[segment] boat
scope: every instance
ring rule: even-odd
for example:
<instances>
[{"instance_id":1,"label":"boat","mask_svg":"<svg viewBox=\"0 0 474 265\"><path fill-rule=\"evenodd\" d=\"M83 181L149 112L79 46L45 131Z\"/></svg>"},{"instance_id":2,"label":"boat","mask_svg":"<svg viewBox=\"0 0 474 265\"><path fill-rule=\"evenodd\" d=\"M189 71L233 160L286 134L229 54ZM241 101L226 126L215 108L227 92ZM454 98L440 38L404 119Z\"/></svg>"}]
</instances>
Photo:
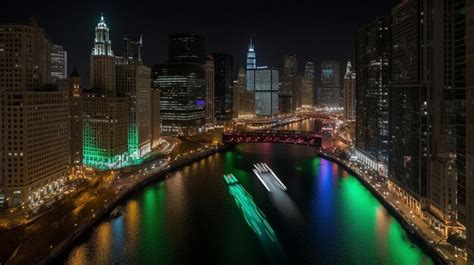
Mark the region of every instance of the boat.
<instances>
[{"instance_id":1,"label":"boat","mask_svg":"<svg viewBox=\"0 0 474 265\"><path fill-rule=\"evenodd\" d=\"M231 174L225 175L224 173L224 179L227 185L233 185L238 184L238 181L233 174Z\"/></svg>"},{"instance_id":2,"label":"boat","mask_svg":"<svg viewBox=\"0 0 474 265\"><path fill-rule=\"evenodd\" d=\"M122 207L121 206L117 206L110 214L111 219L112 218L116 218L121 215L122 211Z\"/></svg>"}]
</instances>

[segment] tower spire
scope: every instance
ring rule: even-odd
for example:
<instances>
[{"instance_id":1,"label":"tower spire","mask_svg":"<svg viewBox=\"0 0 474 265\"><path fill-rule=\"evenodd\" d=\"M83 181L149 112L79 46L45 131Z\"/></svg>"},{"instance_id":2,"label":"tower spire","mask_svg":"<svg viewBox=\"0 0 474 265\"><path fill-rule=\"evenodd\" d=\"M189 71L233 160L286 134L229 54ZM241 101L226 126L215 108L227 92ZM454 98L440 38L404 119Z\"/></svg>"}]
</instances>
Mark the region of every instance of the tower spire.
<instances>
[{"instance_id":1,"label":"tower spire","mask_svg":"<svg viewBox=\"0 0 474 265\"><path fill-rule=\"evenodd\" d=\"M255 69L257 68L256 63L256 55L254 46L252 38L250 38L250 41L247 54L247 70L251 69Z\"/></svg>"}]
</instances>

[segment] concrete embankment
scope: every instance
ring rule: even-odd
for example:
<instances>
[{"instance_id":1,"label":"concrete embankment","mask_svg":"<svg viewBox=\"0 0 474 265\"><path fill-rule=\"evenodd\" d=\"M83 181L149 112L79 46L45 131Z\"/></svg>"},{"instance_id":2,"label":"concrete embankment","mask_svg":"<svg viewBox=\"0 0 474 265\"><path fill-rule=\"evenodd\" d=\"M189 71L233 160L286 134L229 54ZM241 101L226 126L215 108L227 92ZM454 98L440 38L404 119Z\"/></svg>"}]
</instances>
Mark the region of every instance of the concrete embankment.
<instances>
[{"instance_id":1,"label":"concrete embankment","mask_svg":"<svg viewBox=\"0 0 474 265\"><path fill-rule=\"evenodd\" d=\"M201 152L191 157L173 163L167 168L165 168L154 174L134 183L133 185L119 192L115 198L107 204L101 210L96 212L90 219L85 220L79 225L75 231L57 245L52 248L49 256L45 257L39 264L50 264L63 253L67 250L71 248L76 241L96 225L106 218L108 218L111 212L133 194L154 182L164 179L167 174L214 154L231 149L234 145L226 145L221 147Z\"/></svg>"},{"instance_id":2,"label":"concrete embankment","mask_svg":"<svg viewBox=\"0 0 474 265\"><path fill-rule=\"evenodd\" d=\"M325 159L335 163L342 167L352 175L356 177L359 181L361 183L375 196L384 207L384 208L388 210L392 216L394 216L397 220L408 233L407 233L410 238L422 248L425 252L429 254L436 264L450 264L449 260L432 245L429 241L418 229L414 229L401 213L378 192L366 179L357 173L355 169L352 168L345 163L340 160L325 153L319 152L319 156Z\"/></svg>"}]
</instances>

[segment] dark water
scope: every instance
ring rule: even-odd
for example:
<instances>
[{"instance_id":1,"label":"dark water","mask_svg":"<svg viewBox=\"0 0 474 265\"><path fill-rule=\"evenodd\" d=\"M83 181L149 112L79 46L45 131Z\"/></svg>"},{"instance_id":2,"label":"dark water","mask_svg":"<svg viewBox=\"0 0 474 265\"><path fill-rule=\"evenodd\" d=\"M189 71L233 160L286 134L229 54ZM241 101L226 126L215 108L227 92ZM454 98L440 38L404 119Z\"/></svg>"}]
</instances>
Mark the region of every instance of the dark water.
<instances>
[{"instance_id":1,"label":"dark water","mask_svg":"<svg viewBox=\"0 0 474 265\"><path fill-rule=\"evenodd\" d=\"M306 131L319 132L319 131L321 127L321 123L316 119L307 119L296 123L288 124L283 126L277 127L277 129L286 130Z\"/></svg>"},{"instance_id":2,"label":"dark water","mask_svg":"<svg viewBox=\"0 0 474 265\"><path fill-rule=\"evenodd\" d=\"M312 147L274 144L245 144L225 153L220 153L186 167L165 181L155 184L136 194L124 204L124 215L116 219L104 221L64 256L62 262L69 264L275 264L289 263L294 264L433 264L432 260L407 238L401 226L357 180L335 164L317 157ZM271 196L251 172L252 165L256 162L266 162L288 187L287 194ZM242 207L254 207L259 208L276 237L276 242L253 230L247 221L261 221L250 215L245 216ZM247 196L239 206L222 178L224 173L233 173L247 192L253 197L253 204Z\"/></svg>"}]
</instances>

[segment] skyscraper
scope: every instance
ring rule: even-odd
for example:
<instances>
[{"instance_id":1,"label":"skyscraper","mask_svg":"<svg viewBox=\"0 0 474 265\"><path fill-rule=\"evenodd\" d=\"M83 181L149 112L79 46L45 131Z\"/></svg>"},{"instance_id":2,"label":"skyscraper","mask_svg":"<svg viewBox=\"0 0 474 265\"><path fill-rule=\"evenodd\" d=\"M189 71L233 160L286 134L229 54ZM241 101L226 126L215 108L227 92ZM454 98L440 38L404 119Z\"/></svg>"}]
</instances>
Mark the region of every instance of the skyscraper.
<instances>
[{"instance_id":1,"label":"skyscraper","mask_svg":"<svg viewBox=\"0 0 474 265\"><path fill-rule=\"evenodd\" d=\"M356 86L356 139L355 144L356 148L360 154L361 162L379 171L386 176L387 172L387 168L389 147L389 91L391 84L391 21L389 16L377 18L372 22L362 27L357 33L356 46L356 67L357 71ZM345 81L352 83L355 80L348 80L346 75Z\"/></svg>"},{"instance_id":2,"label":"skyscraper","mask_svg":"<svg viewBox=\"0 0 474 265\"><path fill-rule=\"evenodd\" d=\"M48 46L48 52L49 74L49 78L48 83L57 83L60 81L65 81L67 77L67 53L61 45L53 44L50 43Z\"/></svg>"},{"instance_id":3,"label":"skyscraper","mask_svg":"<svg viewBox=\"0 0 474 265\"><path fill-rule=\"evenodd\" d=\"M117 92L119 96L126 97L128 98L129 105L128 118L129 116L128 149L128 155L133 159L139 159L151 151L151 100L151 72L150 68L134 60L131 60L124 64L116 64L116 78Z\"/></svg>"},{"instance_id":4,"label":"skyscraper","mask_svg":"<svg viewBox=\"0 0 474 265\"><path fill-rule=\"evenodd\" d=\"M281 76L281 90L279 96L279 104L281 113L291 113L296 110L296 108L301 106L299 89L298 85L297 74L297 59L295 55L285 55L283 61L283 68Z\"/></svg>"},{"instance_id":5,"label":"skyscraper","mask_svg":"<svg viewBox=\"0 0 474 265\"><path fill-rule=\"evenodd\" d=\"M128 157L129 113L129 102L128 97L118 96L116 84L116 67L109 37L109 30L102 15L96 28L95 41L94 47L91 54L91 82L92 88L86 92L84 96L83 144L83 153L84 165L91 167L103 169L108 169L121 167L127 163Z\"/></svg>"},{"instance_id":6,"label":"skyscraper","mask_svg":"<svg viewBox=\"0 0 474 265\"><path fill-rule=\"evenodd\" d=\"M242 66L239 70L238 77L234 90L236 90L238 94L238 99L236 102L234 99L234 104L236 104L238 118L244 118L251 117L255 116L255 92L249 91L246 88L246 72Z\"/></svg>"},{"instance_id":7,"label":"skyscraper","mask_svg":"<svg viewBox=\"0 0 474 265\"><path fill-rule=\"evenodd\" d=\"M205 75L206 89L205 93L206 111L206 117L205 121L206 127L210 128L214 126L216 117L215 106L215 79L214 60L212 55L208 54L206 57L205 66Z\"/></svg>"},{"instance_id":8,"label":"skyscraper","mask_svg":"<svg viewBox=\"0 0 474 265\"><path fill-rule=\"evenodd\" d=\"M109 38L109 29L106 24L102 14L100 20L95 30L95 40L90 59L91 85L94 90L94 92L107 94L116 95L115 64L115 60L111 46L111 42Z\"/></svg>"},{"instance_id":9,"label":"skyscraper","mask_svg":"<svg viewBox=\"0 0 474 265\"><path fill-rule=\"evenodd\" d=\"M74 70L69 77L69 93L70 115L71 123L70 127L71 131L70 139L71 147L71 155L72 173L73 175L78 174L82 171L83 159L83 101L82 99L83 95L81 90L80 81L80 76L75 69Z\"/></svg>"},{"instance_id":10,"label":"skyscraper","mask_svg":"<svg viewBox=\"0 0 474 265\"><path fill-rule=\"evenodd\" d=\"M350 60L346 67L346 72L344 76L343 100L344 115L344 119L348 121L355 120L356 106L355 101L356 103L356 74L354 70L353 72L352 66Z\"/></svg>"},{"instance_id":11,"label":"skyscraper","mask_svg":"<svg viewBox=\"0 0 474 265\"><path fill-rule=\"evenodd\" d=\"M0 45L2 52L0 59L0 122L2 126L0 130L0 195L9 206L17 206L25 204L35 208L39 201L49 194L59 191L65 184L70 170L71 160L69 104L67 91L59 91L57 85L46 85L49 80L48 60L49 54L44 30L33 19L29 25L11 24L0 24ZM11 77L14 72L15 78Z\"/></svg>"},{"instance_id":12,"label":"skyscraper","mask_svg":"<svg viewBox=\"0 0 474 265\"><path fill-rule=\"evenodd\" d=\"M318 107L324 107L335 108L340 107L340 63L332 61L327 61L321 63L321 74L320 85L321 85L318 97Z\"/></svg>"},{"instance_id":13,"label":"skyscraper","mask_svg":"<svg viewBox=\"0 0 474 265\"><path fill-rule=\"evenodd\" d=\"M305 72L303 77L302 78L300 94L301 107L306 108L310 108L314 107L314 64L311 62L307 62L305 65Z\"/></svg>"},{"instance_id":14,"label":"skyscraper","mask_svg":"<svg viewBox=\"0 0 474 265\"><path fill-rule=\"evenodd\" d=\"M457 172L456 176L457 182L457 214L457 220L464 225L466 225L467 208L466 187L467 182L466 175L466 91L466 63L466 44L465 40L466 32L466 22L467 18L466 9L466 0L457 0L453 2L454 4L454 39L455 45L454 64L455 94L457 99L458 99L456 115L456 164Z\"/></svg>"},{"instance_id":15,"label":"skyscraper","mask_svg":"<svg viewBox=\"0 0 474 265\"><path fill-rule=\"evenodd\" d=\"M169 41L169 63L162 65L156 65L153 70L153 77L154 87L160 89L160 112L162 123L162 133L165 135L192 135L204 132L205 120L205 92L206 86L204 69L205 59L205 46L203 37L194 33L170 34Z\"/></svg>"},{"instance_id":16,"label":"skyscraper","mask_svg":"<svg viewBox=\"0 0 474 265\"><path fill-rule=\"evenodd\" d=\"M259 67L254 70L247 70L247 74L251 73L255 77L250 81L254 81L251 83L247 83L247 89L255 92L255 101L256 115L261 116L272 116L278 114L278 104L279 82L278 70L266 67Z\"/></svg>"},{"instance_id":17,"label":"skyscraper","mask_svg":"<svg viewBox=\"0 0 474 265\"><path fill-rule=\"evenodd\" d=\"M233 114L232 109L233 111L233 58L231 55L219 53L214 53L212 54L214 61L215 92L214 96L215 101L215 113L217 122L224 122L232 120Z\"/></svg>"},{"instance_id":18,"label":"skyscraper","mask_svg":"<svg viewBox=\"0 0 474 265\"><path fill-rule=\"evenodd\" d=\"M124 38L125 46L124 58L125 58L130 61L132 61L144 63L143 41L143 38L141 34L138 39L136 39L129 37Z\"/></svg>"},{"instance_id":19,"label":"skyscraper","mask_svg":"<svg viewBox=\"0 0 474 265\"><path fill-rule=\"evenodd\" d=\"M427 159L429 155L428 133L429 123L428 110L428 93L432 85L432 35L428 33L432 24L432 6L427 4L427 0L407 0L392 9L392 87L390 92L389 129L390 135L389 164L389 177L392 190L396 192L405 203L410 206L415 214L421 214L421 210L427 206L428 185L427 170Z\"/></svg>"},{"instance_id":20,"label":"skyscraper","mask_svg":"<svg viewBox=\"0 0 474 265\"><path fill-rule=\"evenodd\" d=\"M251 38L250 41L248 48L247 57L247 65L246 70L247 70L257 69L256 54L254 45Z\"/></svg>"},{"instance_id":21,"label":"skyscraper","mask_svg":"<svg viewBox=\"0 0 474 265\"><path fill-rule=\"evenodd\" d=\"M470 74L474 72L474 1L468 0L466 2L466 81L465 99L466 115L466 138L465 153L466 169L465 174L467 185L466 206L467 222L466 220L467 238L467 242L468 264L474 264L474 75Z\"/></svg>"}]
</instances>

